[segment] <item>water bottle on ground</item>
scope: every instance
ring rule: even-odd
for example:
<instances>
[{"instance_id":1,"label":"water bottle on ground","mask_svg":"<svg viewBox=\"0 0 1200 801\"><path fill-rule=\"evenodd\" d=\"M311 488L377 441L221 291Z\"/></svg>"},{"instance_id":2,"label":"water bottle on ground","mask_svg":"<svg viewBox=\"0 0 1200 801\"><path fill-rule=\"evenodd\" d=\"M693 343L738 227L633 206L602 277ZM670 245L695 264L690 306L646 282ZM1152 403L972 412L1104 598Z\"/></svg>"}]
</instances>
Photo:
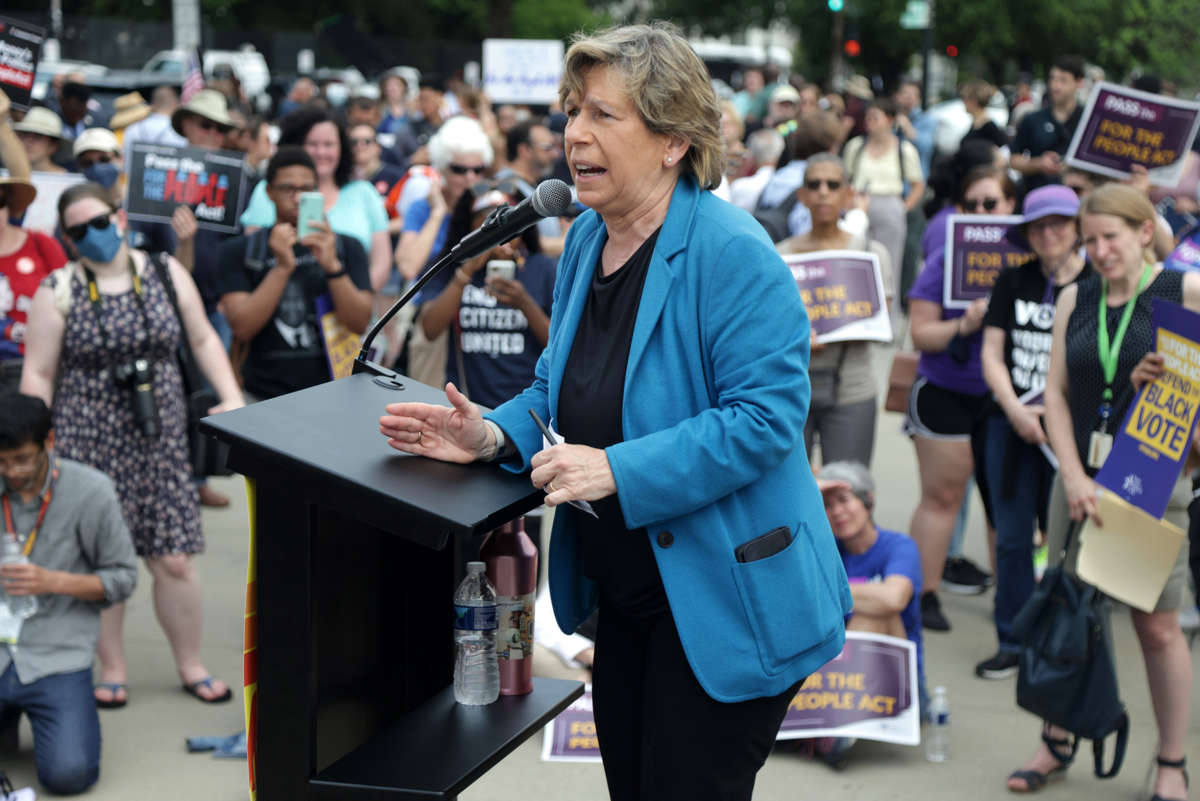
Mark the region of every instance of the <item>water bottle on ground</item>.
<instances>
[{"instance_id":1,"label":"water bottle on ground","mask_svg":"<svg viewBox=\"0 0 1200 801\"><path fill-rule=\"evenodd\" d=\"M29 595L23 596L11 596L3 592L2 586L0 586L0 600L7 605L11 615L17 618L27 618L32 616L36 613L38 605L36 596ZM0 565L13 564L28 564L28 559L22 552L19 544L13 534L5 534L0 539Z\"/></svg>"},{"instance_id":2,"label":"water bottle on ground","mask_svg":"<svg viewBox=\"0 0 1200 801\"><path fill-rule=\"evenodd\" d=\"M467 574L458 588L454 597L456 656L454 674L454 692L456 702L466 705L488 705L498 698L500 681L496 650L497 610L495 590L485 574L485 562L468 562Z\"/></svg>"},{"instance_id":3,"label":"water bottle on ground","mask_svg":"<svg viewBox=\"0 0 1200 801\"><path fill-rule=\"evenodd\" d=\"M931 719L925 744L926 760L940 764L949 760L950 754L950 708L947 695L947 689L943 686L936 686L929 708Z\"/></svg>"}]
</instances>

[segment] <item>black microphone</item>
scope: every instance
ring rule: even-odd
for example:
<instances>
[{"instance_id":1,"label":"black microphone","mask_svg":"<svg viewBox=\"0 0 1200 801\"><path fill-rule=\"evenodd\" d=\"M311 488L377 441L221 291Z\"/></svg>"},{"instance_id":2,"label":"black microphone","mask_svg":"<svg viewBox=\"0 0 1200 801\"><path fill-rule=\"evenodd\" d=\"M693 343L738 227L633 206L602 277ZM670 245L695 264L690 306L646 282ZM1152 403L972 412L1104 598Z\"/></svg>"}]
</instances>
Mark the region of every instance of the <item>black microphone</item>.
<instances>
[{"instance_id":1,"label":"black microphone","mask_svg":"<svg viewBox=\"0 0 1200 801\"><path fill-rule=\"evenodd\" d=\"M550 179L538 185L531 196L514 206L501 208L487 219L481 227L463 237L451 250L451 255L462 261L478 256L512 239L543 218L560 216L571 203L571 190L562 180Z\"/></svg>"},{"instance_id":2,"label":"black microphone","mask_svg":"<svg viewBox=\"0 0 1200 801\"><path fill-rule=\"evenodd\" d=\"M558 216L565 212L572 201L571 191L567 184L557 179L550 179L538 185L531 196L514 206L500 208L491 214L480 228L468 234L443 257L425 272L388 310L369 331L364 339L353 369L354 374L365 372L375 375L395 388L402 388L395 372L369 361L368 354L374 340L392 318L413 299L432 278L450 265L458 265L512 239L544 217Z\"/></svg>"}]
</instances>

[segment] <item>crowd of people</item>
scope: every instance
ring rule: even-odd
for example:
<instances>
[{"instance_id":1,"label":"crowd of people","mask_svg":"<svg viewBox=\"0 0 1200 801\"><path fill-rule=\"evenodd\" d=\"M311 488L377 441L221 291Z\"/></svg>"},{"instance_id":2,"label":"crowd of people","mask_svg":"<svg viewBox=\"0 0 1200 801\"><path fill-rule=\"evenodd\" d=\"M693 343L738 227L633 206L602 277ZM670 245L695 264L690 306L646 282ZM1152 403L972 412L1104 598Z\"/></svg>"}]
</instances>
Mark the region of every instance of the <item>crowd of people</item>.
<instances>
[{"instance_id":1,"label":"crowd of people","mask_svg":"<svg viewBox=\"0 0 1200 801\"><path fill-rule=\"evenodd\" d=\"M1034 545L1044 539L1055 562L1069 523L1094 512L1092 432L1123 416L1135 384L1155 375L1150 298L1200 308L1196 276L1162 270L1161 261L1199 207L1200 158L1191 151L1176 189L1151 188L1144 171L1120 183L1062 163L1082 112L1084 62L1066 55L1053 62L1042 103L1016 95L1006 129L987 113L997 88L978 80L959 87L970 123L955 151L936 149L937 121L921 108L920 84L903 80L890 95L859 75L840 94L770 67L746 69L738 93L718 99L701 62L669 26L641 26L580 38L569 51L559 101L550 108L493 104L464 82L384 73L373 92L334 105L311 78L298 79L271 119L253 115L235 80L224 78L182 100L171 86L120 98L111 119L100 120L81 75L56 81L46 103L19 113L0 101L0 377L0 457L7 524L34 567L0 567L5 592L42 598L37 615L0 635L0 750L11 743L22 710L33 722L39 779L51 792L81 792L98 779L98 708L135 703L126 682L122 604L134 590L136 553L151 573L154 607L186 691L205 704L230 700L233 692L201 660L203 608L196 558L205 550L199 508L230 502L191 469L188 394L176 354L188 348L217 399L214 414L331 380L322 315L356 334L496 208L520 201L550 176L571 181L579 202L514 239L435 277L386 331L378 359L427 384L446 387L452 408L390 406L381 426L394 448L437 459L494 461L530 474L552 505L591 500L594 520L564 506L556 516L550 580L557 618L570 632L590 620L563 660L592 667L606 772L614 796L675 797L686 774L701 797L713 774L670 767L695 751L644 764L637 745L670 715L723 731L703 746L732 766L720 779L734 795L749 787L798 683L841 645L832 632L852 608L847 626L915 641L925 707L923 632L950 632L937 592L994 593L995 650L975 667L980 679L1010 679L1018 668L1013 619L1035 588ZM862 250L876 256L898 339L920 354L902 425L914 448L921 484L907 533L876 527L873 468L883 346L863 341L816 343L778 254ZM212 230L185 204L164 222L130 221L122 208L132 145L141 143L241 152L252 185L235 234ZM1154 613L1133 612L1160 735L1156 798L1181 800L1192 669L1178 613L1189 608L1186 546ZM1035 258L1001 274L990 297L959 310L942 306L946 219L955 214L1020 215L1008 236ZM1067 733L1046 725L1039 750L1007 783L1013 791L1035 791L1072 761ZM806 524L767 541L790 555L768 576L713 531L772 529L782 519ZM41 174L74 174L48 227L24 224ZM961 556L972 486L983 501L991 563L986 569ZM535 409L572 444L544 450L527 410ZM1184 472L1167 516L1186 528L1192 480ZM817 568L831 592L783 593L777 582L811 583ZM324 215L301 231L300 198L316 194ZM681 588L707 570L707 607ZM706 629L714 615L729 626L715 653ZM87 531L66 537L83 511ZM788 626L782 608L810 622Z\"/></svg>"}]
</instances>

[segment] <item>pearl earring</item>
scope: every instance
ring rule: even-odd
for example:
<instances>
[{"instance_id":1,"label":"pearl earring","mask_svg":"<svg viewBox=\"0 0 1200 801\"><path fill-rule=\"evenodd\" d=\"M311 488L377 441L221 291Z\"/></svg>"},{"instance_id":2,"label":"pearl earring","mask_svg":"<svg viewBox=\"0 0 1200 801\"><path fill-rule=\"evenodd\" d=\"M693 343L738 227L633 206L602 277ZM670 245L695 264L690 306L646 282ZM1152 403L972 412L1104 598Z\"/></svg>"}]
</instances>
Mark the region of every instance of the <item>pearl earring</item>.
<instances>
[{"instance_id":1,"label":"pearl earring","mask_svg":"<svg viewBox=\"0 0 1200 801\"><path fill-rule=\"evenodd\" d=\"M667 157L665 162L668 166L672 163L672 159L671 157Z\"/></svg>"}]
</instances>

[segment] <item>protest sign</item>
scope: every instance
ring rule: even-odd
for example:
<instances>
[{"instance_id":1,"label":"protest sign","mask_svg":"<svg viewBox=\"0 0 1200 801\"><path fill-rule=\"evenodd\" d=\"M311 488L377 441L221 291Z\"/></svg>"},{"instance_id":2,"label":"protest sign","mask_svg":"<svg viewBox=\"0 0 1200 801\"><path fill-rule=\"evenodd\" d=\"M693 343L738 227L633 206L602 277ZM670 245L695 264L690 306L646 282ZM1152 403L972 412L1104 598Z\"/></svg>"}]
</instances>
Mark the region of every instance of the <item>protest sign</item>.
<instances>
[{"instance_id":1,"label":"protest sign","mask_svg":"<svg viewBox=\"0 0 1200 801\"><path fill-rule=\"evenodd\" d=\"M591 685L587 685L583 695L577 699L544 728L542 761L601 762L601 758L593 713Z\"/></svg>"},{"instance_id":2,"label":"protest sign","mask_svg":"<svg viewBox=\"0 0 1200 801\"><path fill-rule=\"evenodd\" d=\"M1093 88L1066 155L1068 165L1115 178L1129 177L1133 165L1145 166L1152 184L1165 187L1176 187L1182 174L1184 159L1200 127L1200 104L1145 92L1106 82L1098 82Z\"/></svg>"},{"instance_id":3,"label":"protest sign","mask_svg":"<svg viewBox=\"0 0 1200 801\"><path fill-rule=\"evenodd\" d=\"M548 105L556 101L564 54L563 42L557 40L485 39L483 43L482 65L484 90L491 102Z\"/></svg>"},{"instance_id":4,"label":"protest sign","mask_svg":"<svg viewBox=\"0 0 1200 801\"><path fill-rule=\"evenodd\" d=\"M1006 238L1007 229L1023 220L1017 216L964 215L951 215L947 221L944 265L943 308L968 308L974 300L988 297L1001 269L1019 266L1034 258L1034 254L1018 247Z\"/></svg>"},{"instance_id":5,"label":"protest sign","mask_svg":"<svg viewBox=\"0 0 1200 801\"><path fill-rule=\"evenodd\" d=\"M810 676L792 701L776 739L789 739L836 736L870 739L907 745L917 745L920 741L920 715L917 683L916 646L909 640L883 635L848 631L842 653Z\"/></svg>"},{"instance_id":6,"label":"protest sign","mask_svg":"<svg viewBox=\"0 0 1200 801\"><path fill-rule=\"evenodd\" d=\"M1200 315L1155 297L1152 309L1152 322L1157 331L1156 351L1164 356L1164 372L1158 379L1141 387L1114 439L1111 451L1096 477L1096 482L1156 519L1162 518L1190 447L1200 401Z\"/></svg>"},{"instance_id":7,"label":"protest sign","mask_svg":"<svg viewBox=\"0 0 1200 801\"><path fill-rule=\"evenodd\" d=\"M792 701L776 738L781 740L833 736L845 736L916 746L920 741L920 717L915 643L905 639L883 635L852 631L846 633L846 643L841 653L809 677ZM587 686L584 694L546 726L543 739L542 760L600 762L600 754L592 707L591 687ZM681 728L678 736L686 738L687 732Z\"/></svg>"},{"instance_id":8,"label":"protest sign","mask_svg":"<svg viewBox=\"0 0 1200 801\"><path fill-rule=\"evenodd\" d=\"M1165 268L1182 271L1196 270L1200 268L1200 225L1197 225L1183 232L1176 247L1163 262Z\"/></svg>"},{"instance_id":9,"label":"protest sign","mask_svg":"<svg viewBox=\"0 0 1200 801\"><path fill-rule=\"evenodd\" d=\"M875 254L861 251L832 250L784 256L795 278L808 314L815 343L824 344L836 342L869 340L887 342L893 339L878 258Z\"/></svg>"},{"instance_id":10,"label":"protest sign","mask_svg":"<svg viewBox=\"0 0 1200 801\"><path fill-rule=\"evenodd\" d=\"M42 28L6 18L0 16L0 87L8 97L13 107L19 110L25 110L29 108L42 43L46 34Z\"/></svg>"},{"instance_id":11,"label":"protest sign","mask_svg":"<svg viewBox=\"0 0 1200 801\"><path fill-rule=\"evenodd\" d=\"M339 321L334 310L332 297L328 293L316 297L315 304L323 343L330 369L331 375L334 380L347 377L352 374L354 362L360 350L361 338Z\"/></svg>"},{"instance_id":12,"label":"protest sign","mask_svg":"<svg viewBox=\"0 0 1200 801\"><path fill-rule=\"evenodd\" d=\"M138 143L131 148L127 165L126 208L129 219L169 223L177 206L185 205L193 209L199 227L222 232L236 231L245 198L244 156L236 152Z\"/></svg>"}]
</instances>

